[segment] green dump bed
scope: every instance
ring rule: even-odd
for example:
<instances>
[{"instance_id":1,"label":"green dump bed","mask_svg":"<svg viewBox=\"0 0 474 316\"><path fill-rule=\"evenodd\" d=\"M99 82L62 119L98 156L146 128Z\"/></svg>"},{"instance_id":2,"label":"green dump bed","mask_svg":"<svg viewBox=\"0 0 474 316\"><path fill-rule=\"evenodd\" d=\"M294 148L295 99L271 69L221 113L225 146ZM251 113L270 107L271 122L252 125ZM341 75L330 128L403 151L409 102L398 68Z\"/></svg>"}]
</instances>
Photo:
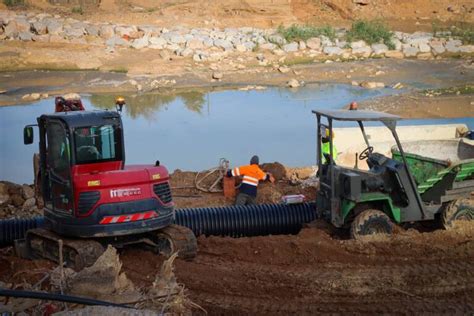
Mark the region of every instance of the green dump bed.
<instances>
[{"instance_id":1,"label":"green dump bed","mask_svg":"<svg viewBox=\"0 0 474 316\"><path fill-rule=\"evenodd\" d=\"M417 184L420 195L432 187L442 179L446 174L453 172L457 172L454 182L459 182L467 180L474 180L474 142L461 139L454 139L452 140L442 140L422 141L406 142L402 144L410 170ZM393 159L402 161L401 155L396 146L391 149Z\"/></svg>"}]
</instances>

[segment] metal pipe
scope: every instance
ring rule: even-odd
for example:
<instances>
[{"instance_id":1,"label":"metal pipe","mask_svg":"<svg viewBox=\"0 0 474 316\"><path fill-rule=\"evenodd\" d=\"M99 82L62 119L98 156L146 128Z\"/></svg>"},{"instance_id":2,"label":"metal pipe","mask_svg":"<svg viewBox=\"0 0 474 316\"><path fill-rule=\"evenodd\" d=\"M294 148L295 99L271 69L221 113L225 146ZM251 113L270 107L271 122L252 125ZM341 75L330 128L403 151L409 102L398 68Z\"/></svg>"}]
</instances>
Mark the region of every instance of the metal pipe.
<instances>
[{"instance_id":1,"label":"metal pipe","mask_svg":"<svg viewBox=\"0 0 474 316\"><path fill-rule=\"evenodd\" d=\"M269 235L284 234L295 234L299 232L303 224L313 221L316 217L316 206L315 202L307 202L309 203L289 204L266 204L243 206L212 207L204 208L180 209L176 211L175 223L190 228L196 236L203 235L207 236L211 235L236 237ZM12 219L0 220L0 247L12 245L15 240L23 238L27 230L44 226L44 217L36 217L29 219Z\"/></svg>"}]
</instances>

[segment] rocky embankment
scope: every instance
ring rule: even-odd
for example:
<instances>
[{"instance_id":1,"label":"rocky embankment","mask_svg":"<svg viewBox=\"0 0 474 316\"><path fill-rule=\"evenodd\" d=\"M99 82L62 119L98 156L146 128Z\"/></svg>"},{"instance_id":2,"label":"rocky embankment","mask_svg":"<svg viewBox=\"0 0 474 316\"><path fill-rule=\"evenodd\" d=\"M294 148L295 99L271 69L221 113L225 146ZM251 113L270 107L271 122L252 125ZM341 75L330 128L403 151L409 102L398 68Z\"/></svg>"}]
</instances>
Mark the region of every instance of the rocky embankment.
<instances>
[{"instance_id":1,"label":"rocky embankment","mask_svg":"<svg viewBox=\"0 0 474 316\"><path fill-rule=\"evenodd\" d=\"M43 13L24 13L9 11L0 11L0 41L14 41L80 44L102 46L111 54L118 48L149 49L159 50L162 58L169 58L174 55L192 58L196 62L217 61L234 52L269 52L278 56L293 54L297 56L341 58L345 59L374 57L430 59L452 53L474 53L474 45L465 45L461 40L452 38L449 33L443 33L441 38L430 33L419 32L411 33L394 32L393 44L390 48L382 43L369 45L363 41L346 42L345 38L346 30L340 28L333 39L323 36L310 38L305 41L297 41L289 42L274 29L260 29L249 27L218 29L214 28L187 28L179 26L168 28L149 25L119 25L107 23L99 24ZM257 59L260 65L266 65L266 59L262 57Z\"/></svg>"},{"instance_id":2,"label":"rocky embankment","mask_svg":"<svg viewBox=\"0 0 474 316\"><path fill-rule=\"evenodd\" d=\"M29 218L35 216L42 215L42 210L37 209L35 195L33 186L27 185L20 185L5 181L0 181L0 219L7 218Z\"/></svg>"}]
</instances>

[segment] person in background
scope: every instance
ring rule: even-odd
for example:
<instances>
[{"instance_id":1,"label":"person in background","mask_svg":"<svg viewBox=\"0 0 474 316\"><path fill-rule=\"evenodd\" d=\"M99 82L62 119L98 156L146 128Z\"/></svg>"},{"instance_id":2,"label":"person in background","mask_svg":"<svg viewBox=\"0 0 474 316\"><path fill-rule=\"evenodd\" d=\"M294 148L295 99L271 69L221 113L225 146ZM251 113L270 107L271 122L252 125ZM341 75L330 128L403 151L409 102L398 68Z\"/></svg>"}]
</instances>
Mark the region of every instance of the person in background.
<instances>
[{"instance_id":1,"label":"person in background","mask_svg":"<svg viewBox=\"0 0 474 316\"><path fill-rule=\"evenodd\" d=\"M337 156L337 149L334 142L335 134L333 130L332 135L329 134L331 134L328 128L324 128L321 132L322 138L321 143L321 147L322 157L321 157L323 164L329 163L326 157L331 155L330 154L330 139L332 136L333 140L333 151L332 160L336 162Z\"/></svg>"},{"instance_id":2,"label":"person in background","mask_svg":"<svg viewBox=\"0 0 474 316\"><path fill-rule=\"evenodd\" d=\"M272 174L265 172L258 167L259 161L259 157L255 154L251 159L249 165L242 166L238 167L228 170L226 176L231 177L242 176L242 181L241 185L239 189L239 193L236 198L235 205L252 205L256 204L257 188L260 181L270 181L272 184L275 180Z\"/></svg>"}]
</instances>

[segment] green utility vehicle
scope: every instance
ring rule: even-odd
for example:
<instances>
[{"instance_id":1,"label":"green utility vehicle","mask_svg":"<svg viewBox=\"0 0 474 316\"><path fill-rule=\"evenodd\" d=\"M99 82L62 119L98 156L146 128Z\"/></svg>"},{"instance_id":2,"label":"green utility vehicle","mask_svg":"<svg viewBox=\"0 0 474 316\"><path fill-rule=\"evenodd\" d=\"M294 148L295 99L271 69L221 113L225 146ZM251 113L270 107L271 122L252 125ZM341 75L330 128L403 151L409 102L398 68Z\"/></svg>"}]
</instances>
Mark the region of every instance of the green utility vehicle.
<instances>
[{"instance_id":1,"label":"green utility vehicle","mask_svg":"<svg viewBox=\"0 0 474 316\"><path fill-rule=\"evenodd\" d=\"M457 220L472 220L474 216L474 201L469 199L474 191L474 146L471 141L459 139L438 141L411 142L404 144L408 153L404 152L396 131L397 121L402 118L387 113L356 110L314 110L317 120L318 158L324 155L325 159L318 159L320 186L317 198L317 216L325 219L337 227L350 228L352 238L378 233L391 234L394 222L398 224L439 219L445 229L451 228ZM330 137L330 153L322 153L321 144L324 129L329 130L328 135L333 135L333 121L350 121L359 125L367 147L358 156L358 160L366 160L369 170L343 167L336 164L333 158L334 140ZM392 151L392 158L373 151L363 125L366 121L380 121L391 131L396 143Z\"/></svg>"}]
</instances>

